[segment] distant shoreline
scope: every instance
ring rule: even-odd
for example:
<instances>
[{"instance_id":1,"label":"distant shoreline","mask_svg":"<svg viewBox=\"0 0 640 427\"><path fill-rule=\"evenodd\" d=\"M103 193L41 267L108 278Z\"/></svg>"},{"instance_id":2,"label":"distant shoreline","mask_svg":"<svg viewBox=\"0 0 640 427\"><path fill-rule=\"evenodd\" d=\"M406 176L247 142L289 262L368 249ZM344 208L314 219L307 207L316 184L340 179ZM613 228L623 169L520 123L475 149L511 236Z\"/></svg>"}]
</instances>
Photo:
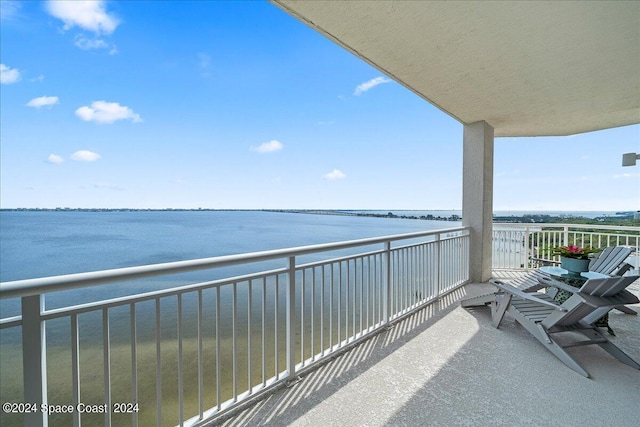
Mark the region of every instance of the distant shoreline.
<instances>
[{"instance_id":1,"label":"distant shoreline","mask_svg":"<svg viewBox=\"0 0 640 427\"><path fill-rule=\"evenodd\" d=\"M190 209L185 208L53 208L0 208L0 212L264 212L348 216L437 221L447 221L458 222L462 221L462 216L452 212L461 212L458 210L394 210L388 210L368 210L332 209L221 209L199 208ZM519 214L499 215L494 214L492 221L506 223L569 223L623 225L639 226L640 222L638 218L638 212L630 211L617 212L611 211L602 216L588 217L575 212L567 211L551 211L554 213L544 213L550 211L523 211ZM585 211L580 213L598 212L602 211ZM449 213L440 216L438 212Z\"/></svg>"}]
</instances>

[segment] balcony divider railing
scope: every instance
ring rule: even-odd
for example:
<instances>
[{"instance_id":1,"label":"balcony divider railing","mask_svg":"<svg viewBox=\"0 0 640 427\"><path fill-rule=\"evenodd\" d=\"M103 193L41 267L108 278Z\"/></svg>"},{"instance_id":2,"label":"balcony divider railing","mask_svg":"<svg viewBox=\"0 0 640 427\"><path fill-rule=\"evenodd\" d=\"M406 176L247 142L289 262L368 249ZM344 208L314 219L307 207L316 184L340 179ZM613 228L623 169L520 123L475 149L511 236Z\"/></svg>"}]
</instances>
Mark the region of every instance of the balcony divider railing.
<instances>
[{"instance_id":1,"label":"balcony divider railing","mask_svg":"<svg viewBox=\"0 0 640 427\"><path fill-rule=\"evenodd\" d=\"M0 298L11 301L20 298L20 314L0 319L2 361L3 389L2 425L141 425L199 425L221 416L251 399L297 379L300 374L469 281L469 228L455 228L220 257L0 283ZM80 302L73 292L90 292L102 283L115 286L125 280L133 290L143 278L158 278L198 271L215 272L231 266L244 269L240 274L123 296ZM60 307L46 308L45 295L65 295ZM280 267L264 269L265 262L285 264Z\"/></svg>"},{"instance_id":2,"label":"balcony divider railing","mask_svg":"<svg viewBox=\"0 0 640 427\"><path fill-rule=\"evenodd\" d=\"M538 267L543 262L559 262L559 256L550 255L550 249L559 246L576 245L582 247L587 247L601 248L609 246L628 246L633 250L627 261L633 266L636 275L640 264L640 227L572 224L531 224L493 223L493 269L529 269Z\"/></svg>"}]
</instances>

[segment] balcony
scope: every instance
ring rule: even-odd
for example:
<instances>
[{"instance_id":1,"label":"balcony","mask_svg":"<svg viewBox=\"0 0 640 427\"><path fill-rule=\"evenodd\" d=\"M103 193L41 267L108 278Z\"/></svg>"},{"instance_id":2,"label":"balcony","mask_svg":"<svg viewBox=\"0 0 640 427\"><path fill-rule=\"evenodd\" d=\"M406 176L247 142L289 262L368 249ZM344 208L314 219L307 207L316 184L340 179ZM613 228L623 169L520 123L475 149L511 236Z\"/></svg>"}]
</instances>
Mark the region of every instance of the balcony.
<instances>
[{"instance_id":1,"label":"balcony","mask_svg":"<svg viewBox=\"0 0 640 427\"><path fill-rule=\"evenodd\" d=\"M283 425L310 426L324 425L417 426L560 425L567 426L590 425L637 425L640 421L637 405L640 380L640 372L619 362L599 348L583 348L572 353L591 374L592 379L586 379L567 368L512 319L506 317L499 329L492 328L489 309L465 310L458 305L460 298L484 292L491 287L485 284L469 284L417 312L311 373L292 387L283 389L221 424L227 426ZM616 312L610 314L610 322L617 335L609 339L636 360L640 360L640 317ZM496 276L507 278L517 273L501 270ZM637 296L640 292L640 282L636 280L631 289ZM633 308L640 313L640 305Z\"/></svg>"},{"instance_id":2,"label":"balcony","mask_svg":"<svg viewBox=\"0 0 640 427\"><path fill-rule=\"evenodd\" d=\"M50 409L68 405L70 413L44 415L38 406L28 414L2 414L2 425L203 425L214 422L253 425L297 422L312 425L339 420L338 424L413 424L430 419L433 424L484 424L490 420L533 419L537 406L546 420L575 420L588 414L590 420L610 421L612 413L626 425L639 419L631 400L637 395L639 373L596 349L583 349L579 356L594 378L587 380L565 367L512 321L497 330L491 327L487 311L460 309L458 299L485 290L490 285L470 283L469 228L457 228L205 259L3 283L1 298L15 301L20 314L2 319L2 402L48 403ZM551 244L625 244L635 249L636 275L640 228L549 225L538 227L496 224L493 236L494 275L502 277L521 273L533 267L530 258ZM166 279L181 285L131 295L80 301L76 290L90 291L102 284L126 283L133 290L149 277ZM639 360L638 316L613 314L614 343ZM580 406L578 415L563 407L578 389L585 401L600 402L592 414ZM610 402L611 412L601 408Z\"/></svg>"}]
</instances>

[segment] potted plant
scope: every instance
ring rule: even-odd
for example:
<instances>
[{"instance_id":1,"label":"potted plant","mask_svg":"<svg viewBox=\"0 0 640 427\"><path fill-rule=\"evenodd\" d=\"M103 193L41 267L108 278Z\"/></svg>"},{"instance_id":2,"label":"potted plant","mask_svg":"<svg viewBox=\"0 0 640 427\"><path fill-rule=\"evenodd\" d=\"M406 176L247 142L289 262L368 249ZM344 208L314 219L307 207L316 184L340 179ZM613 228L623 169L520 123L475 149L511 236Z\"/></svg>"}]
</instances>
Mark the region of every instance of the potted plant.
<instances>
[{"instance_id":1,"label":"potted plant","mask_svg":"<svg viewBox=\"0 0 640 427\"><path fill-rule=\"evenodd\" d=\"M571 274L579 276L581 272L587 272L592 255L601 251L602 250L597 248L583 247L583 248L573 245L570 245L553 248L551 254L552 255L560 255L561 267L566 270Z\"/></svg>"}]
</instances>

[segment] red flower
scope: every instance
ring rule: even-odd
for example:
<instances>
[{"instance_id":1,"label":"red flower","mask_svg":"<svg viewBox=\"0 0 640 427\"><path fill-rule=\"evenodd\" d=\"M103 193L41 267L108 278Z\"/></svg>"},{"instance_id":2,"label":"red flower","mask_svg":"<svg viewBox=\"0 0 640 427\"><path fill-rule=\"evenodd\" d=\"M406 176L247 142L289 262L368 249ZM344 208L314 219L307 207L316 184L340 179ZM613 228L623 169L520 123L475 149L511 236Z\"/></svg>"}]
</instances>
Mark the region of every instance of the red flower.
<instances>
[{"instance_id":1,"label":"red flower","mask_svg":"<svg viewBox=\"0 0 640 427\"><path fill-rule=\"evenodd\" d=\"M592 248L588 247L582 248L575 245L567 245L569 246L557 247L552 249L551 255L555 256L558 255L571 258L582 259L588 259L590 254L593 254L601 251L601 249Z\"/></svg>"}]
</instances>

